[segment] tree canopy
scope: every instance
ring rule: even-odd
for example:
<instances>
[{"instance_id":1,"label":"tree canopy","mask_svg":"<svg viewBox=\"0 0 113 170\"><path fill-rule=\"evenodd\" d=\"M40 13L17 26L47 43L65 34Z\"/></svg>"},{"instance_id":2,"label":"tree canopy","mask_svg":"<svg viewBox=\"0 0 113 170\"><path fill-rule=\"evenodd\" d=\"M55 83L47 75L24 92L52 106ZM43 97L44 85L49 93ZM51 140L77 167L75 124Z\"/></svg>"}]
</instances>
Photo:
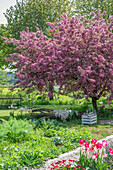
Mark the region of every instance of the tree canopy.
<instances>
[{"instance_id":1,"label":"tree canopy","mask_svg":"<svg viewBox=\"0 0 113 170\"><path fill-rule=\"evenodd\" d=\"M2 38L2 37L6 37L9 38L10 36L10 34L8 32L6 27L2 24L1 26L0 24L0 69L3 69L4 65L6 67L9 65L10 68L11 66L7 61L6 63L5 57L8 57L10 53L13 53L13 47L12 49L13 45L14 44L5 44Z\"/></svg>"},{"instance_id":2,"label":"tree canopy","mask_svg":"<svg viewBox=\"0 0 113 170\"><path fill-rule=\"evenodd\" d=\"M11 74L10 74L6 71L0 69L0 86L3 85L8 85L13 83L14 81L14 79L12 80ZM16 80L15 79L15 81L16 81Z\"/></svg>"},{"instance_id":3,"label":"tree canopy","mask_svg":"<svg viewBox=\"0 0 113 170\"><path fill-rule=\"evenodd\" d=\"M93 106L97 110L97 101L101 96L105 96L108 91L110 95L109 100L110 102L113 98L113 32L112 34L113 26L113 17L110 17L107 21L103 18L104 12L102 15L99 9L97 15L92 11L92 18L88 19L83 17L73 18L68 18L66 14L61 15L61 20L57 20L57 22L53 23L48 22L48 25L52 28L48 31L51 33L52 38L47 38L37 27L37 32L29 32L28 27L26 32L21 32L20 40L13 39L9 39L5 38L5 43L13 43L16 47L17 52L10 55L12 57L6 59L10 62L15 62L17 69L17 75L19 79L16 87L23 86L23 88L30 88L36 87L39 91L48 90L48 84L55 82L61 86L59 90L65 92L63 93L68 93L80 90L82 93L88 99L89 97L92 98Z\"/></svg>"},{"instance_id":4,"label":"tree canopy","mask_svg":"<svg viewBox=\"0 0 113 170\"><path fill-rule=\"evenodd\" d=\"M28 28L29 26L30 31L36 31L36 27L37 27L42 31L47 34L47 29L48 25L46 23L47 21L51 22L55 22L57 17L59 18L61 13L67 13L68 16L72 16L72 13L73 1L67 0L24 0L20 1L16 0L16 4L13 8L12 6L8 9L6 11L5 16L7 20L7 28L10 34L14 37L19 39L21 30L22 31L25 31L27 26Z\"/></svg>"},{"instance_id":5,"label":"tree canopy","mask_svg":"<svg viewBox=\"0 0 113 170\"><path fill-rule=\"evenodd\" d=\"M113 1L111 0L76 0L75 3L75 9L74 7L75 14L74 12L75 16L76 16L80 15L81 13L81 15L87 17L88 19L91 15L90 16L91 12L91 11L96 12L98 9L99 7L101 12L102 12L106 11L106 15L105 13L104 18L108 18L113 15Z\"/></svg>"}]
</instances>

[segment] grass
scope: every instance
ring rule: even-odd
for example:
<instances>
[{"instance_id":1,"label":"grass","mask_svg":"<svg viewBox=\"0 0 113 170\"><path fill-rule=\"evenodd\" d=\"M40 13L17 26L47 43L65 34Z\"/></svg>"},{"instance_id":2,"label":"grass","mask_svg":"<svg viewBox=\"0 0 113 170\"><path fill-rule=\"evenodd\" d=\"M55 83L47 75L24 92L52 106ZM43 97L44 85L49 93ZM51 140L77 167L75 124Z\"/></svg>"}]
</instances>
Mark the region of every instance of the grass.
<instances>
[{"instance_id":1,"label":"grass","mask_svg":"<svg viewBox=\"0 0 113 170\"><path fill-rule=\"evenodd\" d=\"M107 136L113 135L113 125L100 125L99 123L91 125L85 125L77 124L75 120L65 123L67 124L68 128L74 129L78 129L78 131L80 127L81 131L85 130L84 129L84 128L89 130L93 137L94 138L96 138L98 140L103 138Z\"/></svg>"},{"instance_id":2,"label":"grass","mask_svg":"<svg viewBox=\"0 0 113 170\"><path fill-rule=\"evenodd\" d=\"M10 114L11 110L0 110L0 117L9 116L10 116ZM20 110L15 110L14 114L15 112L15 117L19 111Z\"/></svg>"}]
</instances>

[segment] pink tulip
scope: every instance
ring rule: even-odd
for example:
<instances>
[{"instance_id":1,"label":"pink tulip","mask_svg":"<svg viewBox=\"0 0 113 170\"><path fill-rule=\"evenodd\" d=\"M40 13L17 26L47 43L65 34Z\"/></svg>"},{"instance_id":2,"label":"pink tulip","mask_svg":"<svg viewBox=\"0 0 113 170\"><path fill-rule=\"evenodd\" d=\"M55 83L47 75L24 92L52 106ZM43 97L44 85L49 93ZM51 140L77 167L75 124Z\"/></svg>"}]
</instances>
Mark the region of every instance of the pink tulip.
<instances>
[{"instance_id":1,"label":"pink tulip","mask_svg":"<svg viewBox=\"0 0 113 170\"><path fill-rule=\"evenodd\" d=\"M79 143L80 145L84 145L84 140L83 139L79 139Z\"/></svg>"},{"instance_id":2,"label":"pink tulip","mask_svg":"<svg viewBox=\"0 0 113 170\"><path fill-rule=\"evenodd\" d=\"M113 149L111 148L109 148L109 153L113 155Z\"/></svg>"}]
</instances>

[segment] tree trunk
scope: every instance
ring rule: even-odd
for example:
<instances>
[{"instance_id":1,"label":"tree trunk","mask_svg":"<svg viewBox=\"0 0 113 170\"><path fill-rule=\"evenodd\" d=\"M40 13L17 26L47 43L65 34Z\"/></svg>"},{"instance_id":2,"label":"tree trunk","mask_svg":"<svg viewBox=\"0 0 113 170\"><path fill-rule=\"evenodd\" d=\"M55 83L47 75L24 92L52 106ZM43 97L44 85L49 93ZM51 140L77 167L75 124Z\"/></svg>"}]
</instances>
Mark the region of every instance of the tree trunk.
<instances>
[{"instance_id":1,"label":"tree trunk","mask_svg":"<svg viewBox=\"0 0 113 170\"><path fill-rule=\"evenodd\" d=\"M53 96L54 86L53 84L49 84L49 90L51 93L52 95L48 98L51 100L53 100Z\"/></svg>"},{"instance_id":2,"label":"tree trunk","mask_svg":"<svg viewBox=\"0 0 113 170\"><path fill-rule=\"evenodd\" d=\"M97 98L95 97L92 98L93 109L96 111L98 110L97 105Z\"/></svg>"}]
</instances>

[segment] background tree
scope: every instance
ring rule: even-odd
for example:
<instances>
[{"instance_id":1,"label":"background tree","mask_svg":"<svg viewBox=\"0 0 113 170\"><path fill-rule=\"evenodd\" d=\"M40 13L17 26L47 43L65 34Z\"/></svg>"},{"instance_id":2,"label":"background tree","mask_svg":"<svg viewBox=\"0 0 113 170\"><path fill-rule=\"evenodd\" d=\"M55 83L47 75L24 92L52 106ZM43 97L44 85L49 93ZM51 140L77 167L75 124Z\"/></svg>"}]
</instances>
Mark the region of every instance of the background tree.
<instances>
[{"instance_id":1,"label":"background tree","mask_svg":"<svg viewBox=\"0 0 113 170\"><path fill-rule=\"evenodd\" d=\"M77 16L81 14L81 15L87 17L88 19L91 15L90 16L91 12L92 11L96 12L99 7L101 11L101 12L106 11L106 15L103 17L108 18L113 15L113 1L111 0L75 0L75 9L74 7L75 12L74 15Z\"/></svg>"},{"instance_id":2,"label":"background tree","mask_svg":"<svg viewBox=\"0 0 113 170\"><path fill-rule=\"evenodd\" d=\"M5 44L2 38L4 35L4 37L8 37L9 38L11 36L8 32L6 27L2 24L0 26L0 69L5 69L6 67L10 67L11 69L11 63L10 65L7 61L6 63L5 57L8 57L10 53L13 53L13 44Z\"/></svg>"},{"instance_id":3,"label":"background tree","mask_svg":"<svg viewBox=\"0 0 113 170\"><path fill-rule=\"evenodd\" d=\"M67 0L24 0L20 1L16 0L16 4L13 8L11 5L10 9L7 9L5 15L8 24L7 25L8 32L14 37L18 39L19 39L21 30L22 31L25 31L27 26L28 28L29 26L30 31L36 31L36 27L37 27L42 31L47 34L47 29L48 25L46 23L47 21L51 22L55 22L57 17L59 18L60 16L60 14L65 13L69 16L72 16L72 13L73 1Z\"/></svg>"},{"instance_id":4,"label":"background tree","mask_svg":"<svg viewBox=\"0 0 113 170\"><path fill-rule=\"evenodd\" d=\"M96 14L92 12L93 17L89 20L83 17L73 18L69 19L65 14L61 16L61 20L54 23L47 22L51 28L50 31L53 38L48 38L42 34L39 30L35 33L29 31L21 33L21 40L12 39L8 40L6 37L6 43L12 43L17 46L15 50L19 50L19 53L11 54L11 58L7 58L7 61L16 63L17 71L17 75L20 80L16 83L18 88L21 84L25 88L29 88L36 87L39 91L48 90L49 82L56 82L60 87L60 91L67 93L78 91L82 91L80 92L87 97L85 99L92 98L93 107L97 110L97 101L101 96L105 96L108 92L109 101L113 100L113 35L112 31L113 29L113 16L106 22L102 15L98 9L98 13Z\"/></svg>"},{"instance_id":5,"label":"background tree","mask_svg":"<svg viewBox=\"0 0 113 170\"><path fill-rule=\"evenodd\" d=\"M8 74L7 71L5 71L1 69L0 70L0 86L4 85L8 85L13 83L11 82L15 80L14 79L12 80L11 74Z\"/></svg>"}]
</instances>

